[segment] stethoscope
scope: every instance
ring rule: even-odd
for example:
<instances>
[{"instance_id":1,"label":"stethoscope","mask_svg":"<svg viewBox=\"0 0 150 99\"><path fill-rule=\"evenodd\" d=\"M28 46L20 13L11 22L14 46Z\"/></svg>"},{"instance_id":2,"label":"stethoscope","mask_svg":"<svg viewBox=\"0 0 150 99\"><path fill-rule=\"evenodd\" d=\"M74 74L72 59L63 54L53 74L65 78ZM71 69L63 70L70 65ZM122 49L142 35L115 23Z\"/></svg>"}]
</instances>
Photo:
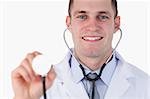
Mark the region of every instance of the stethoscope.
<instances>
[{"instance_id":1,"label":"stethoscope","mask_svg":"<svg viewBox=\"0 0 150 99\"><path fill-rule=\"evenodd\" d=\"M89 81L92 81L94 87L95 85L95 80L96 82L99 78L100 80L100 78L102 74L102 72L105 67L113 57L114 52L115 54L116 49L118 46L122 38L122 31L119 27L120 33L120 37L117 43L116 44L116 45L112 51L111 55L110 55L102 66L99 73L96 77L92 78L88 76L88 73L87 76L83 67L83 65L79 60L73 53L67 42L66 37L66 32L68 29L68 28L64 30L63 34L63 38L66 45L70 53L76 60L79 64L80 69L81 68L84 78ZM92 94L91 98L94 99L94 97L95 89L94 91L95 87L92 88L93 92L92 90Z\"/></svg>"},{"instance_id":2,"label":"stethoscope","mask_svg":"<svg viewBox=\"0 0 150 99\"><path fill-rule=\"evenodd\" d=\"M66 45L70 53L76 60L80 65L80 66L83 71L82 64L78 59L73 53L67 42L66 37L66 30L67 32L68 28L66 28L63 33L63 38ZM108 64L109 60L111 59L113 54L115 53L116 49L118 46L122 38L122 34L123 34L121 29L120 28L118 29L120 32L120 37L118 41L112 51L111 55L110 55L102 66L102 67ZM84 75L84 70L83 73Z\"/></svg>"},{"instance_id":3,"label":"stethoscope","mask_svg":"<svg viewBox=\"0 0 150 99\"><path fill-rule=\"evenodd\" d=\"M120 35L120 37L118 41L113 49L111 54L107 59L106 61L102 66L100 70L99 75L95 78L94 79L90 78L87 76L83 67L83 64L79 61L77 57L76 58L72 51L67 42L66 37L66 30L67 32L68 28L66 28L63 33L63 38L66 45L70 53L76 60L78 62L84 76L84 78L90 81L95 81L99 79L105 66L107 65L115 52L115 51L119 44L122 38L122 31L119 27ZM44 99L47 99L46 92L45 79L45 75L43 78L42 76L43 89Z\"/></svg>"}]
</instances>

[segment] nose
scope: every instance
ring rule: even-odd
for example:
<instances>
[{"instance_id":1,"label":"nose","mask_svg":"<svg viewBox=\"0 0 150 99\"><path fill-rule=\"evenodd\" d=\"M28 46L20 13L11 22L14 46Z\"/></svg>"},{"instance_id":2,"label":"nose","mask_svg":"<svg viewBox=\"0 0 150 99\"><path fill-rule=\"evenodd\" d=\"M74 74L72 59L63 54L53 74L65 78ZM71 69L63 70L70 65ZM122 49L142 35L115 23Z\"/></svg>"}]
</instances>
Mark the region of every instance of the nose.
<instances>
[{"instance_id":1,"label":"nose","mask_svg":"<svg viewBox=\"0 0 150 99\"><path fill-rule=\"evenodd\" d=\"M100 27L96 19L94 18L90 18L92 19L89 19L87 27L87 30L90 31L94 32L98 31L98 30Z\"/></svg>"}]
</instances>

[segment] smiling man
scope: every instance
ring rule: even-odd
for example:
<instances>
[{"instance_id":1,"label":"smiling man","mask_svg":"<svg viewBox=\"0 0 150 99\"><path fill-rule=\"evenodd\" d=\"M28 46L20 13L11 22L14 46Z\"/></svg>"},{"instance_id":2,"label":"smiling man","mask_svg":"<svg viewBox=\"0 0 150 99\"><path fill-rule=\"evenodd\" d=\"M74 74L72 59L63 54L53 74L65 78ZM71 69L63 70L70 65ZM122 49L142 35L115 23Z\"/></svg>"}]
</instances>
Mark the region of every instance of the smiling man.
<instances>
[{"instance_id":1,"label":"smiling man","mask_svg":"<svg viewBox=\"0 0 150 99\"><path fill-rule=\"evenodd\" d=\"M74 0L72 6L70 10L70 16L67 17L67 25L69 28L72 34L74 42L74 46L75 54L81 61L83 63L91 69L94 70L98 69L106 60L110 55L112 52L112 41L113 33L114 33L119 29L120 23L120 17L118 16L116 16L116 12L114 7L115 1L111 2L111 0Z\"/></svg>"},{"instance_id":2,"label":"smiling man","mask_svg":"<svg viewBox=\"0 0 150 99\"><path fill-rule=\"evenodd\" d=\"M71 49L72 53L68 53L64 60L51 68L46 77L46 86L48 99L150 99L149 91L150 87L150 77L142 71L137 68L129 63L125 62L118 52L113 52L112 44L113 34L120 29L120 16L118 16L117 4L117 0L70 0L68 12L69 16L66 17L66 24L69 30L72 34L74 44L74 48ZM13 85L14 93L15 94L14 99L36 99L43 98L42 88L41 77L34 72L32 68L32 61L36 56L40 54L39 52L34 52L28 54L19 67L15 69L12 73L12 81ZM105 64L107 60L109 63Z\"/></svg>"}]
</instances>

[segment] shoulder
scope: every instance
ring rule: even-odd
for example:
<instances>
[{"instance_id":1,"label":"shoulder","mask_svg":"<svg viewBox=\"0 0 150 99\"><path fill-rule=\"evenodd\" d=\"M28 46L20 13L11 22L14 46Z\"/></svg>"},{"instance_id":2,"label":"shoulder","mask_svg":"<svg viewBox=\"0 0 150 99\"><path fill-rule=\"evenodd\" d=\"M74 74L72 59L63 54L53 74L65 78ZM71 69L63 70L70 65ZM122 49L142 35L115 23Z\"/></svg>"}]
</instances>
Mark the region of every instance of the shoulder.
<instances>
[{"instance_id":1,"label":"shoulder","mask_svg":"<svg viewBox=\"0 0 150 99\"><path fill-rule=\"evenodd\" d=\"M128 69L132 74L133 75L131 79L130 77L128 80L136 89L135 91L140 93L138 94L142 94L143 93L145 97L149 97L149 98L144 98L146 99L150 99L150 95L149 93L150 91L150 76L146 73L140 69L138 68L137 67L137 66L131 64L126 62L127 65L126 65Z\"/></svg>"},{"instance_id":2,"label":"shoulder","mask_svg":"<svg viewBox=\"0 0 150 99\"><path fill-rule=\"evenodd\" d=\"M135 78L136 76L136 79L146 80L150 79L150 76L146 73L140 69L138 67L127 62L125 62L126 65L129 70L134 76Z\"/></svg>"},{"instance_id":3,"label":"shoulder","mask_svg":"<svg viewBox=\"0 0 150 99\"><path fill-rule=\"evenodd\" d=\"M119 61L119 65L120 64L122 69L124 69L128 71L128 74L130 72L131 73L135 76L139 77L140 78L144 78L142 77L146 78L144 77L150 77L149 75L140 69L139 70L138 66L132 65L134 64L129 63L126 61L124 59L117 51L116 53L116 57Z\"/></svg>"},{"instance_id":4,"label":"shoulder","mask_svg":"<svg viewBox=\"0 0 150 99\"><path fill-rule=\"evenodd\" d=\"M119 64L118 68L120 68L121 74L125 76L123 77L127 77L126 78L131 80L132 79L133 81L133 78L135 82L136 80L136 83L141 84L147 84L145 85L149 84L150 86L150 76L146 73L140 69L136 66L132 64L125 61L119 53L116 53L116 57L117 57L119 61L118 65Z\"/></svg>"},{"instance_id":5,"label":"shoulder","mask_svg":"<svg viewBox=\"0 0 150 99\"><path fill-rule=\"evenodd\" d=\"M117 69L118 71L116 75L117 75L118 78L118 75L121 79L125 79L131 86L130 86L133 90L134 88L134 92L140 95L142 94L143 95L147 97L150 97L150 94L148 94L150 91L150 76L146 73L140 69L136 66L127 62L118 54L116 56L118 59L118 64ZM144 98L146 99L150 99L150 98Z\"/></svg>"}]
</instances>

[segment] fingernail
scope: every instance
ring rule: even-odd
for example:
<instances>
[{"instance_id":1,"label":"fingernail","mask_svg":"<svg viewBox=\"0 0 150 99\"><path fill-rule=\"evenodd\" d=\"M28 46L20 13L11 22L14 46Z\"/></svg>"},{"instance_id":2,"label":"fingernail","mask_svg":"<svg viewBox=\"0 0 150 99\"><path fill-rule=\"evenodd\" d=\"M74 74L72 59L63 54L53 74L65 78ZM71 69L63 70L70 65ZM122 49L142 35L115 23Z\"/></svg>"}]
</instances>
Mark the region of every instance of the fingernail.
<instances>
[{"instance_id":1,"label":"fingernail","mask_svg":"<svg viewBox=\"0 0 150 99\"><path fill-rule=\"evenodd\" d=\"M37 51L34 51L33 54L36 55L42 55L42 53Z\"/></svg>"}]
</instances>

